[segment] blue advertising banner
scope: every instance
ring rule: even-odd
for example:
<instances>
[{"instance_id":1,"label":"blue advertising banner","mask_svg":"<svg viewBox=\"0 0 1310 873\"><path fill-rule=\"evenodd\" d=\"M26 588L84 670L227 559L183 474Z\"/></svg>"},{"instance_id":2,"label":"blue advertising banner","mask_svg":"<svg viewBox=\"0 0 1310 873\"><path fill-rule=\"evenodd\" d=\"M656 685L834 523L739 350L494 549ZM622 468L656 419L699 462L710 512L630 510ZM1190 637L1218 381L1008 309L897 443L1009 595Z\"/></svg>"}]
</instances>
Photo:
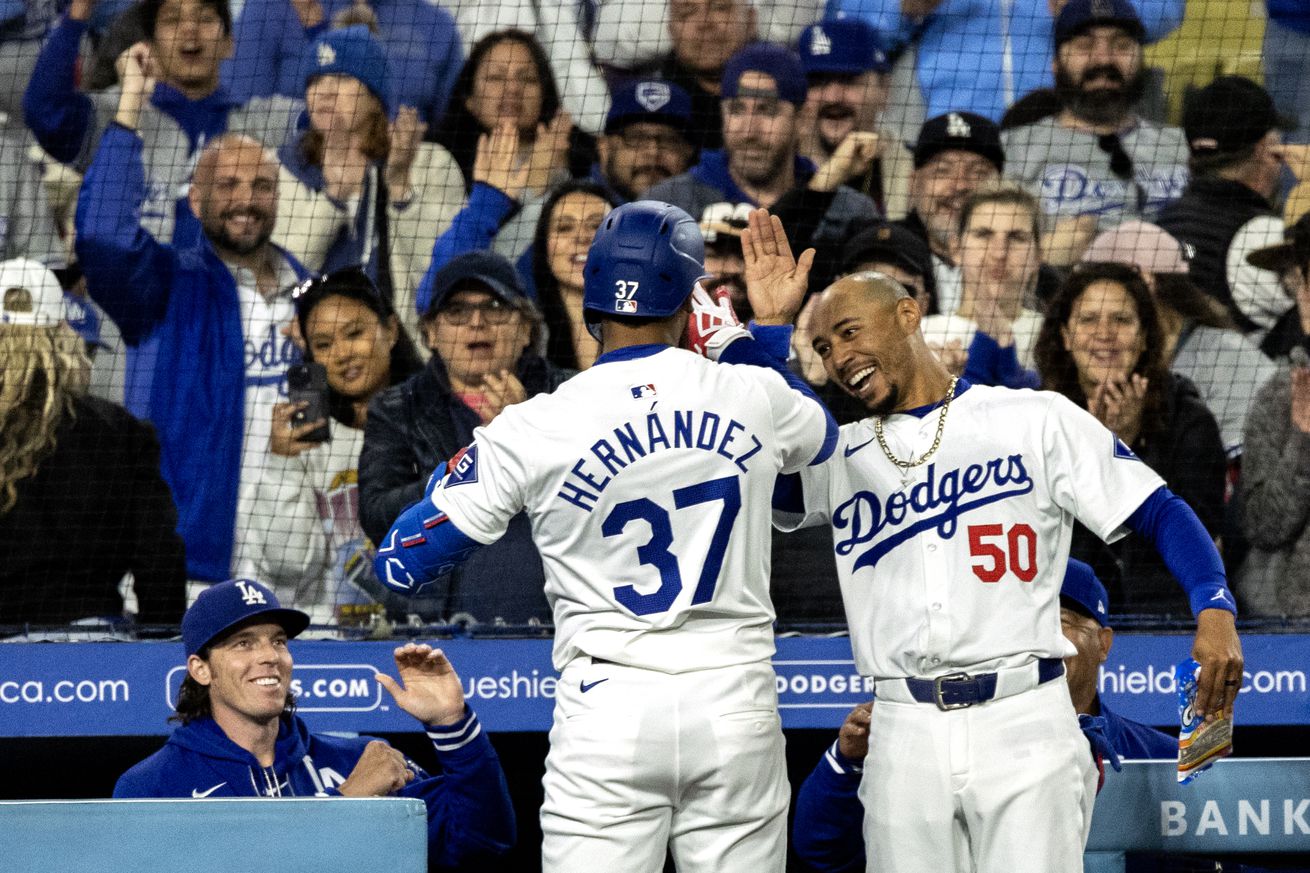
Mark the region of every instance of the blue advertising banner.
<instances>
[{"instance_id":1,"label":"blue advertising banner","mask_svg":"<svg viewBox=\"0 0 1310 873\"><path fill-rule=\"evenodd\" d=\"M162 735L171 730L167 721L185 668L180 644L172 643L87 643L0 643L0 737ZM376 670L394 673L393 642L297 641L290 644L295 663L293 686L299 697L299 710L314 729L370 733L416 730L414 720L397 709L373 679ZM468 699L491 731L547 731L550 726L557 675L551 665L549 640L441 640L460 675ZM872 682L856 673L846 638L782 638L774 661L784 728L837 728L850 708L872 696ZM1119 635L1100 678L1103 697L1125 716L1163 727L1178 723L1171 666L1187 654L1191 638L1179 635ZM1238 724L1310 724L1310 694L1305 673L1310 666L1310 635L1247 635L1243 640L1248 665L1237 712Z\"/></svg>"}]
</instances>

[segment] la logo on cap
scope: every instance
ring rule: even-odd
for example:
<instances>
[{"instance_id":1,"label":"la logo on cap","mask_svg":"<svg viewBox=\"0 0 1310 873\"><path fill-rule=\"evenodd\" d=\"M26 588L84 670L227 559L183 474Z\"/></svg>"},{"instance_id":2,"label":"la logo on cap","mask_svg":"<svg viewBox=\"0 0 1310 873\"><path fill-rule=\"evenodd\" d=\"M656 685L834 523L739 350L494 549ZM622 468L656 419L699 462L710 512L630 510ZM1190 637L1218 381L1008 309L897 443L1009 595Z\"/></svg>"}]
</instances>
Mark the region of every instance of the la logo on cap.
<instances>
[{"instance_id":1,"label":"la logo on cap","mask_svg":"<svg viewBox=\"0 0 1310 873\"><path fill-rule=\"evenodd\" d=\"M662 82L641 82L635 90L635 98L640 106L649 112L655 112L667 105L671 98L671 92L669 86Z\"/></svg>"},{"instance_id":2,"label":"la logo on cap","mask_svg":"<svg viewBox=\"0 0 1310 873\"><path fill-rule=\"evenodd\" d=\"M317 54L317 61L319 66L322 67L333 65L336 61L336 53L332 46L325 43L318 45Z\"/></svg>"},{"instance_id":3,"label":"la logo on cap","mask_svg":"<svg viewBox=\"0 0 1310 873\"><path fill-rule=\"evenodd\" d=\"M247 606L262 605L266 605L267 602L262 592L248 583L244 580L236 580L235 585L241 592L243 601Z\"/></svg>"},{"instance_id":4,"label":"la logo on cap","mask_svg":"<svg viewBox=\"0 0 1310 873\"><path fill-rule=\"evenodd\" d=\"M1106 613L1106 609L1105 605L1102 601L1098 599L1097 604L1097 612L1103 615Z\"/></svg>"},{"instance_id":5,"label":"la logo on cap","mask_svg":"<svg viewBox=\"0 0 1310 873\"><path fill-rule=\"evenodd\" d=\"M971 127L963 117L956 113L949 113L947 120L947 128L946 132L949 137L956 138L969 138L971 135Z\"/></svg>"},{"instance_id":6,"label":"la logo on cap","mask_svg":"<svg viewBox=\"0 0 1310 873\"><path fill-rule=\"evenodd\" d=\"M821 27L816 26L812 32L810 51L812 55L819 56L831 54L832 48L831 40Z\"/></svg>"}]
</instances>

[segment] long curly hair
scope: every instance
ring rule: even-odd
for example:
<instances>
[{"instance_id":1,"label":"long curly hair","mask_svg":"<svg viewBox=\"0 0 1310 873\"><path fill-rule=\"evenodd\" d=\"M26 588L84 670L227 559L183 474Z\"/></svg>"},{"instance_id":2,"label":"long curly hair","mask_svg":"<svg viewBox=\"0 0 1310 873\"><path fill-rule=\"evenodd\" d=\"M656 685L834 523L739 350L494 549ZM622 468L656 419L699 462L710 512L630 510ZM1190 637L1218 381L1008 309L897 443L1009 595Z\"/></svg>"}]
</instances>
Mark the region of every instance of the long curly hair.
<instances>
[{"instance_id":1,"label":"long curly hair","mask_svg":"<svg viewBox=\"0 0 1310 873\"><path fill-rule=\"evenodd\" d=\"M1085 291L1096 282L1109 281L1121 286L1132 300L1146 346L1132 371L1148 379L1139 440L1148 441L1165 429L1164 412L1171 379L1163 355L1162 331L1157 310L1149 289L1135 267L1111 263L1088 263L1077 266L1051 302L1034 348L1034 357L1045 389L1059 392L1086 409L1088 401L1072 356L1065 346L1062 331L1069 323L1074 307Z\"/></svg>"},{"instance_id":2,"label":"long curly hair","mask_svg":"<svg viewBox=\"0 0 1310 873\"><path fill-rule=\"evenodd\" d=\"M86 394L90 376L90 361L85 351L83 340L65 322L53 327L0 324L0 514L7 513L17 502L17 482L37 474L40 463L54 451L58 428L73 415L73 401ZM24 303L12 295L29 295L24 289L9 289L5 294L5 309L20 312Z\"/></svg>"}]
</instances>

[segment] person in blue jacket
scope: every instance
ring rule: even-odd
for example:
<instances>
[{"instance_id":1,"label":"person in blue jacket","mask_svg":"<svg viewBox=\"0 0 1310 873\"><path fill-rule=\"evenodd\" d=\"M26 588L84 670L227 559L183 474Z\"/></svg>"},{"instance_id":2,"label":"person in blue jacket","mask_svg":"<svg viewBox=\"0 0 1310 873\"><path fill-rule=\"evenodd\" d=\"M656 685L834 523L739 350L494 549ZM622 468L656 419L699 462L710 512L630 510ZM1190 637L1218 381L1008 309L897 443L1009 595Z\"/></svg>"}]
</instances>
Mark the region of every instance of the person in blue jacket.
<instances>
[{"instance_id":1,"label":"person in blue jacket","mask_svg":"<svg viewBox=\"0 0 1310 873\"><path fill-rule=\"evenodd\" d=\"M145 230L138 219L147 189L142 137L136 132L147 88L139 57L133 56L125 66L123 95L114 123L106 130L81 187L75 221L77 251L90 295L116 324L128 348L124 405L136 416L151 421L160 436L162 473L173 493L186 550L188 579L215 583L230 578L240 487L262 471L273 405L285 399L285 372L299 356L283 329L295 315L288 290L307 275L297 260L269 241L277 216L278 163L257 141L232 133L215 139L199 157L188 200L194 228L167 245Z\"/></svg>"},{"instance_id":2,"label":"person in blue jacket","mask_svg":"<svg viewBox=\"0 0 1310 873\"><path fill-rule=\"evenodd\" d=\"M1077 654L1065 659L1067 681L1079 721L1096 757L1119 769L1119 759L1175 759L1178 752L1177 738L1149 726L1120 716L1107 707L1096 692L1100 665L1108 658L1114 631L1107 625L1108 594L1089 564L1070 558L1060 593L1062 630L1066 638L1077 648ZM868 748L870 715L874 701L855 706L841 726L839 735L798 790L791 843L797 855L816 870L831 873L864 870L866 861L862 829L864 814L858 789Z\"/></svg>"},{"instance_id":3,"label":"person in blue jacket","mask_svg":"<svg viewBox=\"0 0 1310 873\"><path fill-rule=\"evenodd\" d=\"M114 787L114 798L333 797L403 796L421 799L427 807L430 864L447 868L508 850L515 840L515 819L503 771L494 750L473 711L466 705L460 679L441 650L410 642L393 653L400 681L381 673L375 677L402 709L423 724L445 774L433 777L389 744L366 736L345 738L312 733L296 713L289 642L309 625L308 614L282 607L272 590L253 580L235 579L207 588L186 612L181 623L187 670L171 720L180 722L162 749L126 771Z\"/></svg>"}]
</instances>

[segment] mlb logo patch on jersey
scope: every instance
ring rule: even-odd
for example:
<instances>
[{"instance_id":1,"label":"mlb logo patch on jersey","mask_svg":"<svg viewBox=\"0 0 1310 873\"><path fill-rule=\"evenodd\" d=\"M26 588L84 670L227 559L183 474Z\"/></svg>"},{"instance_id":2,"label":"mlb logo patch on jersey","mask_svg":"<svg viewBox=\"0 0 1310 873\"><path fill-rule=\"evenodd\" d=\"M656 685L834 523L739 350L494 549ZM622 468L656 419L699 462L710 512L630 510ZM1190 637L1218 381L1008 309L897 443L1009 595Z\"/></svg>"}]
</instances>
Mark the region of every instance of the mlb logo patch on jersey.
<instances>
[{"instance_id":1,"label":"mlb logo patch on jersey","mask_svg":"<svg viewBox=\"0 0 1310 873\"><path fill-rule=\"evenodd\" d=\"M642 385L634 386L630 389L634 400L657 396L657 389L653 383L649 383Z\"/></svg>"},{"instance_id":2,"label":"mlb logo patch on jersey","mask_svg":"<svg viewBox=\"0 0 1310 873\"><path fill-rule=\"evenodd\" d=\"M451 463L450 472L445 482L446 488L478 481L477 452L477 447L475 443L465 448L452 459Z\"/></svg>"},{"instance_id":3,"label":"mlb logo patch on jersey","mask_svg":"<svg viewBox=\"0 0 1310 873\"><path fill-rule=\"evenodd\" d=\"M1114 457L1126 460L1140 460L1130 448L1120 439L1116 437L1114 439Z\"/></svg>"}]
</instances>

